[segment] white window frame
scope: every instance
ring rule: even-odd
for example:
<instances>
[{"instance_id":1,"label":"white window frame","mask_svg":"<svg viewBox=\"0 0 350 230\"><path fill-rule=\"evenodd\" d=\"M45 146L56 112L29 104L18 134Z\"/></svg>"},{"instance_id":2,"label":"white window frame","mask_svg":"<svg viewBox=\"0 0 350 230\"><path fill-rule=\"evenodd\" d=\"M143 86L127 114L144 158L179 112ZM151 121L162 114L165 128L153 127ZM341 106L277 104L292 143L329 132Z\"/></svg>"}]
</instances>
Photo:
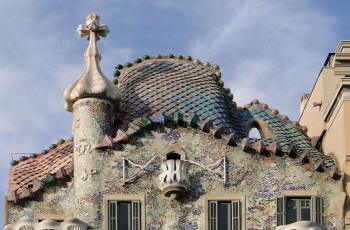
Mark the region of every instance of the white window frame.
<instances>
[{"instance_id":1,"label":"white window frame","mask_svg":"<svg viewBox=\"0 0 350 230\"><path fill-rule=\"evenodd\" d=\"M240 228L241 230L246 229L246 224L245 219L246 219L245 215L246 205L246 199L245 195L239 194L233 194L219 193L217 194L212 194L206 195L204 200L205 204L204 206L205 208L205 221L204 219L205 225L205 229L207 230L211 230L210 222L209 217L210 219L210 214L208 213L212 210L210 210L210 202L216 202L235 201L239 201L240 215L240 221L239 219L240 224Z\"/></svg>"},{"instance_id":2,"label":"white window frame","mask_svg":"<svg viewBox=\"0 0 350 230\"><path fill-rule=\"evenodd\" d=\"M133 207L134 202L139 202L139 206L140 210L139 209L140 217L139 215L140 226L140 230L145 230L145 195L142 194L138 195L131 195L133 194L128 195L124 194L106 194L108 195L104 195L103 202L103 221L104 229L107 230L109 229L109 203L112 202L116 202L116 206L118 202L131 202L132 209ZM132 220L132 225L134 222L134 220Z\"/></svg>"}]
</instances>

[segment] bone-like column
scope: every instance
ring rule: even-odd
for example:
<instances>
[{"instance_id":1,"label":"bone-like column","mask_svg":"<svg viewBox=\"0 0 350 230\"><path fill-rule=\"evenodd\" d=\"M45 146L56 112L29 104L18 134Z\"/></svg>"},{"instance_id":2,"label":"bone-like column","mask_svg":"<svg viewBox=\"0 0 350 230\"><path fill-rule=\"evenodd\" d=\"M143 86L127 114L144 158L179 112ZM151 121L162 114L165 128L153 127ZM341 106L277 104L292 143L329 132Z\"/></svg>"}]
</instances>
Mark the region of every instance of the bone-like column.
<instances>
[{"instance_id":1,"label":"bone-like column","mask_svg":"<svg viewBox=\"0 0 350 230\"><path fill-rule=\"evenodd\" d=\"M112 124L114 113L117 109L121 96L119 89L110 81L105 77L101 70L100 65L101 56L97 46L97 41L101 36L104 37L108 34L108 26L99 24L99 17L95 14L91 14L87 16L87 20L85 25L79 25L77 31L81 37L87 37L90 42L85 52L85 69L78 79L67 88L64 93L65 101L65 107L68 111L73 113L73 123L72 127L74 142L74 178L75 200L75 216L87 223L94 229L102 229L101 222L102 199L100 193L103 189L105 177L103 175L103 163L105 156L105 152L96 149L100 146L101 141L105 141L110 135L113 124Z\"/></svg>"}]
</instances>

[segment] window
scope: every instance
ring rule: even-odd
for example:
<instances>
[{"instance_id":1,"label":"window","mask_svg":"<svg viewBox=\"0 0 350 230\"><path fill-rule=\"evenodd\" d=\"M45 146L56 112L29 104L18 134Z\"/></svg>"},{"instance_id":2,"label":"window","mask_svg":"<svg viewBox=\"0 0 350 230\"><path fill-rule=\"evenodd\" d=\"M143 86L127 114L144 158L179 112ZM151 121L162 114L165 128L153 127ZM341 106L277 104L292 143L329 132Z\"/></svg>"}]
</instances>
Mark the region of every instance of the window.
<instances>
[{"instance_id":1,"label":"window","mask_svg":"<svg viewBox=\"0 0 350 230\"><path fill-rule=\"evenodd\" d=\"M108 228L110 230L140 230L140 201L109 201L108 208L109 223Z\"/></svg>"},{"instance_id":2,"label":"window","mask_svg":"<svg viewBox=\"0 0 350 230\"><path fill-rule=\"evenodd\" d=\"M286 212L286 224L294 223L295 222L299 221L310 220L311 218L311 198L287 198L286 201L286 207L287 205Z\"/></svg>"},{"instance_id":3,"label":"window","mask_svg":"<svg viewBox=\"0 0 350 230\"><path fill-rule=\"evenodd\" d=\"M166 160L172 160L170 159L175 160L180 160L181 159L181 155L177 153L173 152L169 152L171 153L166 154Z\"/></svg>"},{"instance_id":4,"label":"window","mask_svg":"<svg viewBox=\"0 0 350 230\"><path fill-rule=\"evenodd\" d=\"M314 196L310 197L281 197L277 199L277 225L283 225L306 220L312 221L318 224L323 224L323 198Z\"/></svg>"},{"instance_id":5,"label":"window","mask_svg":"<svg viewBox=\"0 0 350 230\"><path fill-rule=\"evenodd\" d=\"M241 211L240 204L240 200L210 200L208 205L209 209L208 211L209 223L209 230L240 230L241 228L241 217L240 213Z\"/></svg>"},{"instance_id":6,"label":"window","mask_svg":"<svg viewBox=\"0 0 350 230\"><path fill-rule=\"evenodd\" d=\"M103 210L104 220L104 229L109 230L144 230L144 211L142 207L144 207L144 195L114 195L104 195L104 206Z\"/></svg>"}]
</instances>

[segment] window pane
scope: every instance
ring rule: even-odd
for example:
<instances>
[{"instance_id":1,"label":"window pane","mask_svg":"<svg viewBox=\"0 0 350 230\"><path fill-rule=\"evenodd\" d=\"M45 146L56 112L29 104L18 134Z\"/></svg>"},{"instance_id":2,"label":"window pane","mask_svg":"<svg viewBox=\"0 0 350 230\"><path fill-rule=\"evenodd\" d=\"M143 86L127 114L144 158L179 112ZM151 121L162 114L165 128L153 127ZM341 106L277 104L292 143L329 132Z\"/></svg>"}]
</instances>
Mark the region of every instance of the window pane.
<instances>
[{"instance_id":1,"label":"window pane","mask_svg":"<svg viewBox=\"0 0 350 230\"><path fill-rule=\"evenodd\" d=\"M131 207L131 202L118 202L118 210L117 208L118 216L118 230L130 230L131 228Z\"/></svg>"},{"instance_id":2,"label":"window pane","mask_svg":"<svg viewBox=\"0 0 350 230\"><path fill-rule=\"evenodd\" d=\"M277 226L284 225L285 223L285 198L283 197L278 197L277 200Z\"/></svg>"},{"instance_id":3,"label":"window pane","mask_svg":"<svg viewBox=\"0 0 350 230\"><path fill-rule=\"evenodd\" d=\"M232 230L240 230L240 201L236 201L238 200L234 201L231 201L232 213L231 217L232 219L232 227L231 225Z\"/></svg>"},{"instance_id":4,"label":"window pane","mask_svg":"<svg viewBox=\"0 0 350 230\"><path fill-rule=\"evenodd\" d=\"M109 203L109 230L116 230L116 206L118 204L114 201Z\"/></svg>"},{"instance_id":5,"label":"window pane","mask_svg":"<svg viewBox=\"0 0 350 230\"><path fill-rule=\"evenodd\" d=\"M218 205L218 230L228 230L232 229L231 225L232 221L231 217L232 215L231 210L232 210L230 202L219 202Z\"/></svg>"},{"instance_id":6,"label":"window pane","mask_svg":"<svg viewBox=\"0 0 350 230\"><path fill-rule=\"evenodd\" d=\"M306 220L311 220L311 198L309 197L290 197L292 198L287 198L286 205L286 224L294 223L294 222Z\"/></svg>"},{"instance_id":7,"label":"window pane","mask_svg":"<svg viewBox=\"0 0 350 230\"><path fill-rule=\"evenodd\" d=\"M210 226L209 230L217 230L216 226L217 224L217 201L210 201L209 204L209 228Z\"/></svg>"},{"instance_id":8,"label":"window pane","mask_svg":"<svg viewBox=\"0 0 350 230\"><path fill-rule=\"evenodd\" d=\"M293 223L297 221L297 200L295 199L287 199L286 210L286 224L288 224Z\"/></svg>"},{"instance_id":9,"label":"window pane","mask_svg":"<svg viewBox=\"0 0 350 230\"><path fill-rule=\"evenodd\" d=\"M213 221L212 219L211 226L211 230L216 230L216 219L214 219Z\"/></svg>"},{"instance_id":10,"label":"window pane","mask_svg":"<svg viewBox=\"0 0 350 230\"><path fill-rule=\"evenodd\" d=\"M139 230L140 228L140 202L138 201L132 201L132 230Z\"/></svg>"},{"instance_id":11,"label":"window pane","mask_svg":"<svg viewBox=\"0 0 350 230\"><path fill-rule=\"evenodd\" d=\"M302 199L300 200L301 208L310 208L310 199Z\"/></svg>"},{"instance_id":12,"label":"window pane","mask_svg":"<svg viewBox=\"0 0 350 230\"><path fill-rule=\"evenodd\" d=\"M309 199L300 199L300 219L301 217L300 221L305 220L311 220L310 210L311 206L311 200Z\"/></svg>"},{"instance_id":13,"label":"window pane","mask_svg":"<svg viewBox=\"0 0 350 230\"><path fill-rule=\"evenodd\" d=\"M323 204L324 206L323 199L324 198L318 197L317 198L317 202L319 209L317 215L318 213L317 217L318 215L318 222L316 223L320 224L323 224L323 215L324 209Z\"/></svg>"},{"instance_id":14,"label":"window pane","mask_svg":"<svg viewBox=\"0 0 350 230\"><path fill-rule=\"evenodd\" d=\"M310 209L308 208L302 208L301 211L301 221L306 220L311 220L310 215Z\"/></svg>"}]
</instances>

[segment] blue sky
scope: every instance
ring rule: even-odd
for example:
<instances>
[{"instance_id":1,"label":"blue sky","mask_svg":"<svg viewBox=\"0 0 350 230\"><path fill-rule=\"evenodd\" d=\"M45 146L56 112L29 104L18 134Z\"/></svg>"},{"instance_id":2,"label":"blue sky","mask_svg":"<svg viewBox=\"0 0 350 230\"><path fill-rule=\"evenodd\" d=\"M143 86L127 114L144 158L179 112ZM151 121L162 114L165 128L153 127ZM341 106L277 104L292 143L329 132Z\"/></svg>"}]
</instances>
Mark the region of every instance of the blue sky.
<instances>
[{"instance_id":1,"label":"blue sky","mask_svg":"<svg viewBox=\"0 0 350 230\"><path fill-rule=\"evenodd\" d=\"M84 23L86 15L91 12L97 12L101 17L101 22L109 26L110 34L99 42L102 58L103 72L112 80L114 66L120 63L125 63L145 54L182 54L221 65L225 86L231 88L235 99L241 107L255 97L293 118L298 120L300 96L310 90L328 53L334 51L339 39L350 39L349 1L291 0L242 0L238 1L184 0L171 0L79 1L32 0L20 1L9 1L0 0L0 37L0 148L2 156L0 172L1 183L0 190L1 197L6 194L11 152L38 152L61 138L71 137L71 127L72 115L63 109L63 92L66 86L79 76L83 68L83 53L87 44L86 40L79 38L75 31L78 24Z\"/></svg>"}]
</instances>

